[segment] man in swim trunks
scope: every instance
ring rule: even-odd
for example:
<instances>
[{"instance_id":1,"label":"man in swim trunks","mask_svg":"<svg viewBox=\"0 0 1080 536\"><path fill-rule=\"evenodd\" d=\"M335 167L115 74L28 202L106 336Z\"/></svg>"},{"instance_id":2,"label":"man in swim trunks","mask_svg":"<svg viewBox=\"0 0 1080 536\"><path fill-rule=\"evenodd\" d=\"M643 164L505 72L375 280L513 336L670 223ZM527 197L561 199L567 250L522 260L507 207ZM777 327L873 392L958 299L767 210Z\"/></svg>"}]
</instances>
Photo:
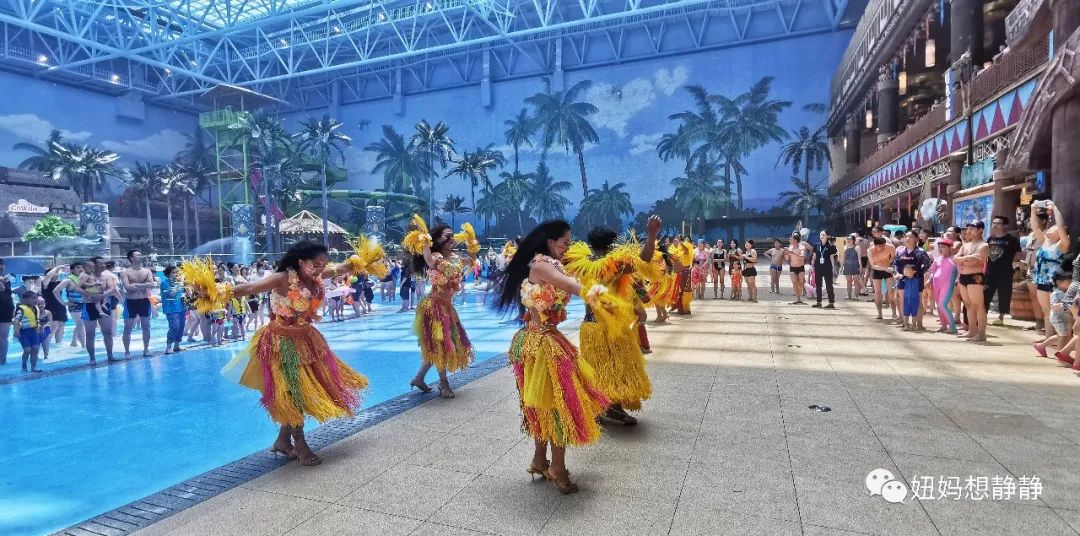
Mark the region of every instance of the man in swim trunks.
<instances>
[{"instance_id":1,"label":"man in swim trunks","mask_svg":"<svg viewBox=\"0 0 1080 536\"><path fill-rule=\"evenodd\" d=\"M125 358L130 358L130 344L132 332L136 318L140 321L144 348L143 357L151 355L149 351L151 315L152 309L150 301L150 289L158 286L158 282L151 270L142 265L142 252L134 249L127 252L127 258L130 265L121 272L120 278L126 293L126 300L123 339Z\"/></svg>"},{"instance_id":2,"label":"man in swim trunks","mask_svg":"<svg viewBox=\"0 0 1080 536\"><path fill-rule=\"evenodd\" d=\"M983 239L985 224L980 220L975 220L968 223L964 231L966 239L955 259L959 274L958 280L961 299L966 307L968 319L968 330L958 336L971 341L986 341L987 313L985 306L985 270L989 253L989 246Z\"/></svg>"},{"instance_id":3,"label":"man in swim trunks","mask_svg":"<svg viewBox=\"0 0 1080 536\"><path fill-rule=\"evenodd\" d=\"M79 291L83 294L84 308L83 315L85 335L85 345L91 365L96 364L95 353L95 342L97 330L100 326L108 361L116 361L113 357L113 343L115 324L111 315L119 298L118 278L106 269L106 261L100 257L95 257L84 262L84 270L79 280Z\"/></svg>"},{"instance_id":4,"label":"man in swim trunks","mask_svg":"<svg viewBox=\"0 0 1080 536\"><path fill-rule=\"evenodd\" d=\"M812 247L802 242L799 233L793 233L790 238L790 246L785 250L785 254L790 270L790 276L795 295L795 301L791 302L792 305L802 305L806 303L801 300L805 290L805 265L807 257L813 253Z\"/></svg>"},{"instance_id":5,"label":"man in swim trunks","mask_svg":"<svg viewBox=\"0 0 1080 536\"><path fill-rule=\"evenodd\" d=\"M883 301L888 290L889 282L893 276L892 267L895 257L895 248L881 233L880 229L875 228L873 244L868 251L870 274L874 289L874 301L878 312L877 319L882 319ZM896 305L890 300L894 319L896 316Z\"/></svg>"}]
</instances>

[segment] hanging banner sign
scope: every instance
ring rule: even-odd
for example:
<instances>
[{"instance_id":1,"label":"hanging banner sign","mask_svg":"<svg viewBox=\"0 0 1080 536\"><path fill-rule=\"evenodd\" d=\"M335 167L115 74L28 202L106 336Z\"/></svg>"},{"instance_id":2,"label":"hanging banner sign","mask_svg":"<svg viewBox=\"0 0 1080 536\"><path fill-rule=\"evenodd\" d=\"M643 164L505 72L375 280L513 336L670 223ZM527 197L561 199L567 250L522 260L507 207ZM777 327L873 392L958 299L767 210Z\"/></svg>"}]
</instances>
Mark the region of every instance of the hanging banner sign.
<instances>
[{"instance_id":1,"label":"hanging banner sign","mask_svg":"<svg viewBox=\"0 0 1080 536\"><path fill-rule=\"evenodd\" d=\"M8 209L8 213L21 214L40 214L49 213L49 207L38 206L29 202L24 199L19 199L17 202L9 204Z\"/></svg>"}]
</instances>

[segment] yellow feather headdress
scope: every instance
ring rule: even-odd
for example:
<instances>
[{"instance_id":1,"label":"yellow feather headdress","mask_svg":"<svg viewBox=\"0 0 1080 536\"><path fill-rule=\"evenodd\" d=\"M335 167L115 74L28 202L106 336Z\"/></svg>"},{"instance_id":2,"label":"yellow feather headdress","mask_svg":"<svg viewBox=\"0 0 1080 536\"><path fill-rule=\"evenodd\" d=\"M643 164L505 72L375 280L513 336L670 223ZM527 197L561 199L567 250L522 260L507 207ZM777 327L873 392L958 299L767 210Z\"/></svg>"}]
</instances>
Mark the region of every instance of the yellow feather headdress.
<instances>
[{"instance_id":1,"label":"yellow feather headdress","mask_svg":"<svg viewBox=\"0 0 1080 536\"><path fill-rule=\"evenodd\" d=\"M683 268L689 268L693 262L694 256L694 245L689 241L683 241L672 245L669 249L669 253Z\"/></svg>"},{"instance_id":2,"label":"yellow feather headdress","mask_svg":"<svg viewBox=\"0 0 1080 536\"><path fill-rule=\"evenodd\" d=\"M576 278L585 286L610 282L617 274L618 267L614 260L606 256L599 258L594 258L593 252L587 243L579 241L570 245L563 258L564 269L566 273Z\"/></svg>"},{"instance_id":3,"label":"yellow feather headdress","mask_svg":"<svg viewBox=\"0 0 1080 536\"><path fill-rule=\"evenodd\" d=\"M421 216L414 214L411 219L411 222L417 229L408 232L403 240L402 245L405 250L415 255L421 255L425 247L431 248L432 242L432 238L426 223Z\"/></svg>"},{"instance_id":4,"label":"yellow feather headdress","mask_svg":"<svg viewBox=\"0 0 1080 536\"><path fill-rule=\"evenodd\" d=\"M481 246L476 236L475 230L469 222L462 223L461 232L454 234L454 238L457 242L464 243L467 251L470 257L476 257L480 250Z\"/></svg>"}]
</instances>

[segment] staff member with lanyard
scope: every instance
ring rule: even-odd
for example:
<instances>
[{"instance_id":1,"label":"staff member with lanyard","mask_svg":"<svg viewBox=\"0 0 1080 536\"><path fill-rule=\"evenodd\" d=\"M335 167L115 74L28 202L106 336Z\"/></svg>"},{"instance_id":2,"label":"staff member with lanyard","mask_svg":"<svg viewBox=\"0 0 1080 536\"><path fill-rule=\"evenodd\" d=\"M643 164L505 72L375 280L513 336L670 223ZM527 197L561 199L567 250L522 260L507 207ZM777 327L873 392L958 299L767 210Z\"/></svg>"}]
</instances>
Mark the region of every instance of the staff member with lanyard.
<instances>
[{"instance_id":1,"label":"staff member with lanyard","mask_svg":"<svg viewBox=\"0 0 1080 536\"><path fill-rule=\"evenodd\" d=\"M838 253L836 248L830 241L830 235L823 229L819 235L820 243L814 248L814 263L815 285L817 292L816 303L811 307L822 308L822 288L823 282L827 291L829 304L824 309L835 309L834 280L834 266Z\"/></svg>"}]
</instances>

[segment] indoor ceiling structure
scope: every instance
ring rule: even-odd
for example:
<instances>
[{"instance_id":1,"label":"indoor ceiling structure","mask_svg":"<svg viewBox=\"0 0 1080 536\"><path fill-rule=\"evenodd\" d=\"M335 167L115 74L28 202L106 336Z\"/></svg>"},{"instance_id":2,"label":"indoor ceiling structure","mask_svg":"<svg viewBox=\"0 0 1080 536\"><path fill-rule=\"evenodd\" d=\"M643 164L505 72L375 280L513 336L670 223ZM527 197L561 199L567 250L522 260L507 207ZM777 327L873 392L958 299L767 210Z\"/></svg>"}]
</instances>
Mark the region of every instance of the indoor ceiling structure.
<instances>
[{"instance_id":1,"label":"indoor ceiling structure","mask_svg":"<svg viewBox=\"0 0 1080 536\"><path fill-rule=\"evenodd\" d=\"M155 103L183 109L204 109L200 94L219 84L237 85L282 99L298 110L411 94L466 85L554 73L667 55L735 46L853 27L866 0L406 0L402 1L322 0L0 0L0 68L115 94L137 91Z\"/></svg>"}]
</instances>

